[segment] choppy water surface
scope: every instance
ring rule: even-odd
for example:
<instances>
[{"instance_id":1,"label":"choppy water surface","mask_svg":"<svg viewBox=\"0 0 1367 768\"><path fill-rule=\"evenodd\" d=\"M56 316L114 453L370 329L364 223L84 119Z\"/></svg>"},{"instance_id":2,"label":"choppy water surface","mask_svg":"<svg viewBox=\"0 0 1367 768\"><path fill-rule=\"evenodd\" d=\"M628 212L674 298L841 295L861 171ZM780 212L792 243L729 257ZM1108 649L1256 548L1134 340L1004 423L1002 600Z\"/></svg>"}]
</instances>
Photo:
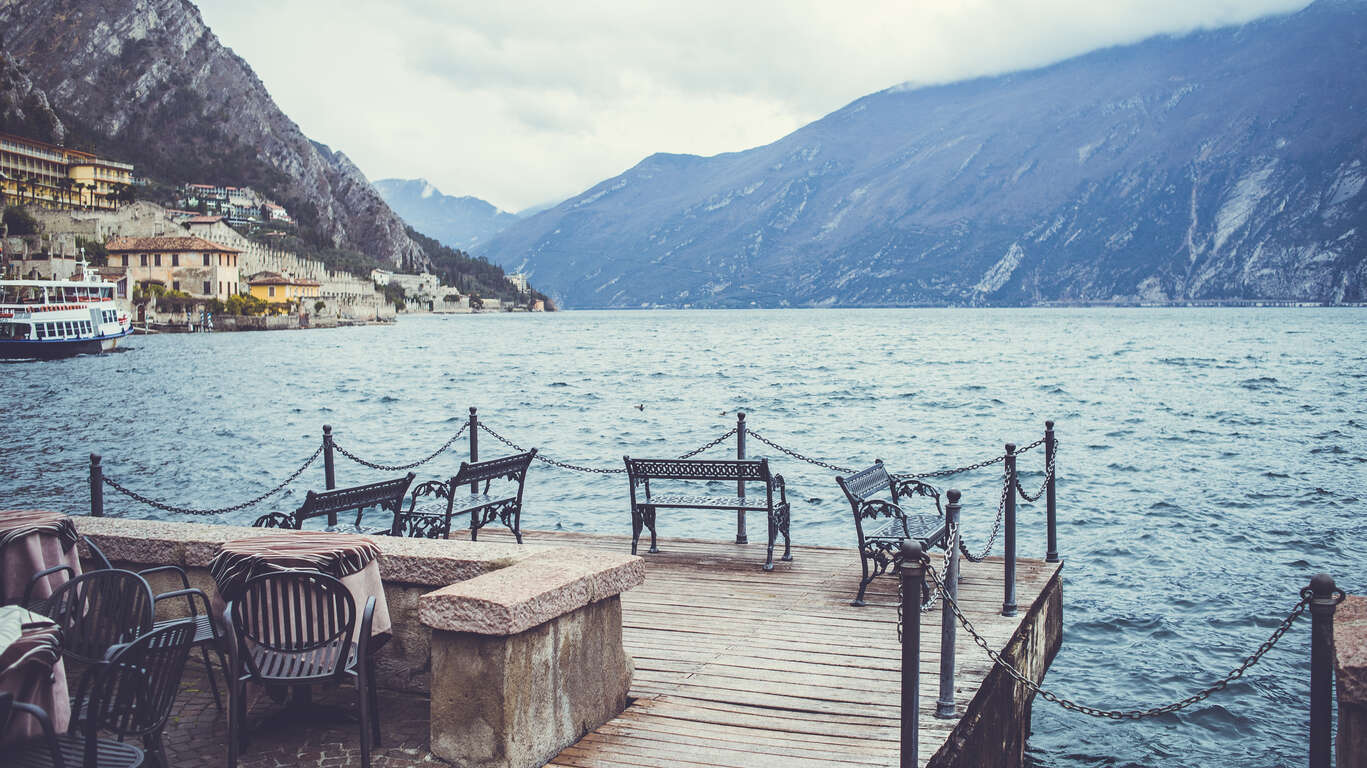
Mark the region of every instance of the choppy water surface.
<instances>
[{"instance_id":1,"label":"choppy water surface","mask_svg":"<svg viewBox=\"0 0 1367 768\"><path fill-rule=\"evenodd\" d=\"M429 454L459 427L471 405L492 428L558 459L619 468L622 455L674 455L723 433L743 409L759 434L838 465L863 465L880 456L898 470L921 471L968 463L1038 438L1047 417L1058 421L1060 538L1065 560L1065 640L1047 685L1091 705L1122 707L1167 703L1229 670L1272 631L1312 572L1327 570L1351 593L1367 590L1367 524L1362 513L1367 486L1367 314L1360 310L1230 310L923 310L577 313L404 318L396 327L136 338L118 355L0 366L0 397L4 404L0 506L83 509L88 452L103 452L107 474L136 489L180 505L212 507L238 502L271 487L317 448L322 423L333 424L340 444L372 460L399 463ZM1242 679L1191 711L1139 723L1097 722L1036 700L1031 755L1039 766L1302 765L1305 755L1308 621ZM576 475L538 464L530 477L524 526L625 533L630 530L623 477ZM789 483L795 543L853 544L852 523L831 473L770 453ZM987 471L954 479L964 491L966 536L975 550L988 535L999 476ZM662 520L662 535L730 536L725 514ZM1020 510L1022 555L1043 555L1042 504ZM424 468L419 477L450 475L464 456L464 437L455 450ZM339 459L338 482L351 485L387 476ZM275 506L292 508L307 487L321 487L321 462ZM1027 489L1039 482L1041 452L1021 459ZM156 516L109 493L110 513ZM483 456L503 452L482 434ZM247 522L258 509L228 517Z\"/></svg>"}]
</instances>

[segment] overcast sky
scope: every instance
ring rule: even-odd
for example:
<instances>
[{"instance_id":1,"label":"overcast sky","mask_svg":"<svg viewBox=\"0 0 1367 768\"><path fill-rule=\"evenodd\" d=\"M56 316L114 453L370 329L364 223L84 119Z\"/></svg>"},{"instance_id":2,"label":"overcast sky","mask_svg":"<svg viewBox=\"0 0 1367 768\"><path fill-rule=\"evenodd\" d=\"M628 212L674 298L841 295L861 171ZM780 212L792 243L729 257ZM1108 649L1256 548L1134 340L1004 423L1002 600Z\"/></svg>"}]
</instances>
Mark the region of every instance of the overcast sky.
<instances>
[{"instance_id":1,"label":"overcast sky","mask_svg":"<svg viewBox=\"0 0 1367 768\"><path fill-rule=\"evenodd\" d=\"M510 212L564 199L630 167L654 151L715 155L768 143L862 96L906 81L930 84L1042 65L1100 47L1137 41L1152 35L1227 25L1303 7L1307 0L752 0L555 0L544 2L514 0L197 0L212 31L251 65L279 105L310 137L343 151L372 179L425 177L446 194L478 196Z\"/></svg>"}]
</instances>

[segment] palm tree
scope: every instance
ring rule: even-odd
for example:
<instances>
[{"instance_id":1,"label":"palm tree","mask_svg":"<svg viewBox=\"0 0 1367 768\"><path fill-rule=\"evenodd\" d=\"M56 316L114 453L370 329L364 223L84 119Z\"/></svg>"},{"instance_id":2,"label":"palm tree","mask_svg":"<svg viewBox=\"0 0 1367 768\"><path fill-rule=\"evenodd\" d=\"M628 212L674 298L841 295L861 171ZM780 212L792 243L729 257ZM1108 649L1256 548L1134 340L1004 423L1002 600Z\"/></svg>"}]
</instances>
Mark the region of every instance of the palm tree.
<instances>
[{"instance_id":1,"label":"palm tree","mask_svg":"<svg viewBox=\"0 0 1367 768\"><path fill-rule=\"evenodd\" d=\"M75 184L74 180L69 177L64 177L59 182L59 187L65 204L69 207L72 205L72 194Z\"/></svg>"}]
</instances>

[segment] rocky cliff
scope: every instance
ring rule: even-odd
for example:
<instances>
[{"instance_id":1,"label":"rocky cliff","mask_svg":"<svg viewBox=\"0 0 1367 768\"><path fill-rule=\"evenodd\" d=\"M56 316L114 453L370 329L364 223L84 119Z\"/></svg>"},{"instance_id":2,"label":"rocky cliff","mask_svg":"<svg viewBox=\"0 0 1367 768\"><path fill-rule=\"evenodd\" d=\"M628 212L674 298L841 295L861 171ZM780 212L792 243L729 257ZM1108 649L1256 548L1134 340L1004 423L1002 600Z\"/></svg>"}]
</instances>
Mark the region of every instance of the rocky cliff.
<instances>
[{"instance_id":1,"label":"rocky cliff","mask_svg":"<svg viewBox=\"0 0 1367 768\"><path fill-rule=\"evenodd\" d=\"M501 210L484 200L470 196L457 197L443 194L425 179L382 179L372 184L388 204L418 231L435 238L446 246L460 250L468 250L482 245L494 236L518 220L518 215Z\"/></svg>"},{"instance_id":2,"label":"rocky cliff","mask_svg":"<svg viewBox=\"0 0 1367 768\"><path fill-rule=\"evenodd\" d=\"M1333 302L1366 300L1367 172L1367 5L1357 0L1321 0L1298 13L1249 24L1095 52L1042 69L933 87L897 87L865 97L768 146L712 157L657 155L548 211L515 224L475 253L526 272L565 306L700 306L1014 304L1059 300L1269 298Z\"/></svg>"},{"instance_id":3,"label":"rocky cliff","mask_svg":"<svg viewBox=\"0 0 1367 768\"><path fill-rule=\"evenodd\" d=\"M204 181L253 186L284 204L316 242L332 247L358 250L382 261L408 267L427 264L421 249L406 235L403 224L344 155L310 141L276 105L248 65L218 41L189 0L0 0L0 124L31 135L97 147L102 154L136 164L140 173L168 182ZM51 119L42 117L44 102L57 119L61 135L39 136Z\"/></svg>"}]
</instances>

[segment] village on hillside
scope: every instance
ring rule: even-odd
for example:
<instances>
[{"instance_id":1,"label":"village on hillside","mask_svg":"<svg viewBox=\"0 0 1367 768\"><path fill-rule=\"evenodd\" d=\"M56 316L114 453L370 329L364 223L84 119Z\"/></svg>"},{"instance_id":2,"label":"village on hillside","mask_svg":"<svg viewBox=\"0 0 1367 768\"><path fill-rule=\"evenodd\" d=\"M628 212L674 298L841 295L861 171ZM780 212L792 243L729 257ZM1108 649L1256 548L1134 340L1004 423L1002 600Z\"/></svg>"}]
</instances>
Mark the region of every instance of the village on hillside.
<instances>
[{"instance_id":1,"label":"village on hillside","mask_svg":"<svg viewBox=\"0 0 1367 768\"><path fill-rule=\"evenodd\" d=\"M96 155L7 134L0 134L0 197L8 213L0 227L0 274L9 279L64 279L74 275L83 259L115 286L115 297L142 331L247 330L334 326L393 321L400 312L467 313L477 311L542 311L545 305L532 297L523 274L508 275L521 300L513 302L465 293L430 274L405 274L377 268L361 275L336 269L274 243L281 231L268 225L293 224L288 210L249 188L197 183L180 186L175 208L136 200L134 166L101 158Z\"/></svg>"}]
</instances>

